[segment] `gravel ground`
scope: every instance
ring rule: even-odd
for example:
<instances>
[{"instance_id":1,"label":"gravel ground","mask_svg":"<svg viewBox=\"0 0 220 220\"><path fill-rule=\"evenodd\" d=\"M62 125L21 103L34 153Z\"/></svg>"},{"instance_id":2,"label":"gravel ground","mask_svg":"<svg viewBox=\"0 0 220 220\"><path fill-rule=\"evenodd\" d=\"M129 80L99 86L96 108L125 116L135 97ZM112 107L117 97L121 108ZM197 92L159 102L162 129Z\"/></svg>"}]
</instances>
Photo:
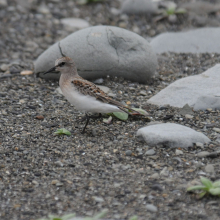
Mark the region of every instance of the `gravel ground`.
<instances>
[{"instance_id":1,"label":"gravel ground","mask_svg":"<svg viewBox=\"0 0 220 220\"><path fill-rule=\"evenodd\" d=\"M109 13L109 7L119 7L119 1L108 1L104 4L96 4L81 6L76 10L71 10L72 1L61 2L53 0L46 4L51 12L43 13L37 4L26 5L26 9L16 6L15 1L10 1L9 6L0 10L0 20L1 30L0 49L5 52L0 54L0 65L6 64L5 70L0 73L0 125L0 215L3 220L37 219L50 213L62 214L72 212L82 216L90 216L104 208L109 208L107 219L127 219L136 214L141 220L152 219L176 219L203 219L214 220L220 219L220 200L209 196L199 200L194 194L186 193L186 188L190 182L196 183L201 175L214 180L220 179L220 168L218 151L220 151L219 118L219 111L212 110L193 112L189 118L180 114L180 109L167 106L159 107L147 104L147 100L159 91L177 79L191 75L200 73L220 62L220 54L163 54L158 57L159 64L158 73L151 85L144 85L127 81L120 78L106 78L102 85L108 86L119 101L130 102L132 107L141 107L149 112L151 121L173 122L181 124L202 132L210 138L212 142L206 146L199 144L187 149L178 149L182 152L160 146L150 147L135 138L136 131L150 122L140 118L130 118L125 122L114 119L112 124L108 125L99 120L91 122L83 136L80 132L84 125L75 121L83 115L72 107L56 90L58 83L46 81L30 76L18 76L19 70L32 68L32 62L42 51L55 42L66 36L69 32L63 29L58 19L65 17L80 17L88 20L92 25L103 24L120 26L120 18ZM126 28L131 30L137 25L140 30L140 35L149 37L168 30L181 30L187 28L195 28L189 21L180 17L178 23L174 25L162 20L159 24L150 23L151 18L134 16L126 20ZM71 131L72 136L55 136L54 131L63 127ZM203 151L213 153L206 157L200 156Z\"/></svg>"}]
</instances>

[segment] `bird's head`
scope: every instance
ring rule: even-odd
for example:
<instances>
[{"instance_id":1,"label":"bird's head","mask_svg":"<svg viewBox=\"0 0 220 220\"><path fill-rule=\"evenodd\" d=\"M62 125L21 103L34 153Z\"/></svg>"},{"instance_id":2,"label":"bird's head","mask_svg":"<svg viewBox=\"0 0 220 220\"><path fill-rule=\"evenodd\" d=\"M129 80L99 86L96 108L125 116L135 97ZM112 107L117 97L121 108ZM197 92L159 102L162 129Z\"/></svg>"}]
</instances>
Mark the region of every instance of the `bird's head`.
<instances>
[{"instance_id":1,"label":"bird's head","mask_svg":"<svg viewBox=\"0 0 220 220\"><path fill-rule=\"evenodd\" d=\"M74 61L69 57L62 57L58 59L55 62L55 66L50 69L44 73L44 75L48 73L54 71L58 71L62 73L60 74L71 73L77 73L77 71Z\"/></svg>"}]
</instances>

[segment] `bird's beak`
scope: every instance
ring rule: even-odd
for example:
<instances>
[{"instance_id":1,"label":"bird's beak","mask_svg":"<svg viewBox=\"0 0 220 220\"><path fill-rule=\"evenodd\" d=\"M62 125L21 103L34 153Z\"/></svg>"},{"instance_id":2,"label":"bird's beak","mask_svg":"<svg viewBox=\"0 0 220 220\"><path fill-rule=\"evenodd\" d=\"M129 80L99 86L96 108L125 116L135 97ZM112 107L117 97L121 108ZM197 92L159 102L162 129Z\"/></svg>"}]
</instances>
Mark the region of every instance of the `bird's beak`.
<instances>
[{"instance_id":1,"label":"bird's beak","mask_svg":"<svg viewBox=\"0 0 220 220\"><path fill-rule=\"evenodd\" d=\"M44 75L50 72L55 71L57 66L56 66L54 67L53 67L47 71L42 74Z\"/></svg>"}]
</instances>

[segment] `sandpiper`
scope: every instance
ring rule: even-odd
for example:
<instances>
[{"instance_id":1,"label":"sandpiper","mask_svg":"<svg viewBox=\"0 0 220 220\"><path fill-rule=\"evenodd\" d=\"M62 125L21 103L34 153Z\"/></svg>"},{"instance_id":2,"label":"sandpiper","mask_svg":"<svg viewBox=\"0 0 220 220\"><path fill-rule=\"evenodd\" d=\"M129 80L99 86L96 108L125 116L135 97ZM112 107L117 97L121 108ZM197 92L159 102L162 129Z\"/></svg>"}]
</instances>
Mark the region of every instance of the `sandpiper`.
<instances>
[{"instance_id":1,"label":"sandpiper","mask_svg":"<svg viewBox=\"0 0 220 220\"><path fill-rule=\"evenodd\" d=\"M74 105L76 109L85 112L85 117L81 121L87 120L82 132L83 134L87 126L90 118L96 118L101 117L101 113L124 112L133 115L128 111L134 112L137 114L141 114L133 110L124 105L119 102L114 100L110 97L103 91L93 83L84 79L78 75L77 69L75 63L71 58L67 57L63 57L55 60L55 66L44 73L45 74L54 71L60 71L61 75L60 77L59 84L63 94L70 103ZM88 112L95 113L99 113L99 116L90 116L87 114Z\"/></svg>"}]
</instances>

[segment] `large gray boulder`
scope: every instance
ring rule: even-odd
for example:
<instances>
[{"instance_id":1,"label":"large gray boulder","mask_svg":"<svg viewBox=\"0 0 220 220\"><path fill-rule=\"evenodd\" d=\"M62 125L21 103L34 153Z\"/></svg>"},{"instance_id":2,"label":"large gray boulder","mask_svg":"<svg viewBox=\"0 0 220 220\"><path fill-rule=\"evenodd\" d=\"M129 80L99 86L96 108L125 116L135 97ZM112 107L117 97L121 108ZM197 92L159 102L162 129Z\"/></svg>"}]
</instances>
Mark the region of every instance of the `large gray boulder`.
<instances>
[{"instance_id":1,"label":"large gray boulder","mask_svg":"<svg viewBox=\"0 0 220 220\"><path fill-rule=\"evenodd\" d=\"M81 30L70 35L59 42L53 45L42 54L38 58L35 63L35 73L43 78L58 79L60 74L54 73L43 76L42 73L53 67L56 59L62 57L62 53L66 56L73 58L79 71L79 75L87 79L94 79L104 77L108 75L122 77L129 80L144 83L148 83L150 79L155 73L157 66L157 59L155 54L148 42L140 36L130 31L121 28L109 26L96 26Z\"/></svg>"},{"instance_id":2,"label":"large gray boulder","mask_svg":"<svg viewBox=\"0 0 220 220\"><path fill-rule=\"evenodd\" d=\"M175 107L182 107L187 104L192 107L196 110L204 110L208 108L220 109L220 88L219 84L220 80L220 63L201 74L180 79L171 84L167 87L151 98L147 102L151 104L160 105L164 105L168 104Z\"/></svg>"},{"instance_id":3,"label":"large gray boulder","mask_svg":"<svg viewBox=\"0 0 220 220\"><path fill-rule=\"evenodd\" d=\"M139 140L143 140L150 146L155 146L159 144L167 147L176 148L186 148L191 146L195 143L199 142L204 144L210 142L210 139L206 136L205 135L190 128L185 126L173 123L160 123L162 124L158 124L147 126L142 128L137 131L137 136Z\"/></svg>"},{"instance_id":4,"label":"large gray boulder","mask_svg":"<svg viewBox=\"0 0 220 220\"><path fill-rule=\"evenodd\" d=\"M174 33L163 33L159 35L152 39L151 43L150 43L154 51L159 54L167 52L184 53L220 53L220 45L219 41L220 37L220 28L202 28L198 29L184 32Z\"/></svg>"}]
</instances>

